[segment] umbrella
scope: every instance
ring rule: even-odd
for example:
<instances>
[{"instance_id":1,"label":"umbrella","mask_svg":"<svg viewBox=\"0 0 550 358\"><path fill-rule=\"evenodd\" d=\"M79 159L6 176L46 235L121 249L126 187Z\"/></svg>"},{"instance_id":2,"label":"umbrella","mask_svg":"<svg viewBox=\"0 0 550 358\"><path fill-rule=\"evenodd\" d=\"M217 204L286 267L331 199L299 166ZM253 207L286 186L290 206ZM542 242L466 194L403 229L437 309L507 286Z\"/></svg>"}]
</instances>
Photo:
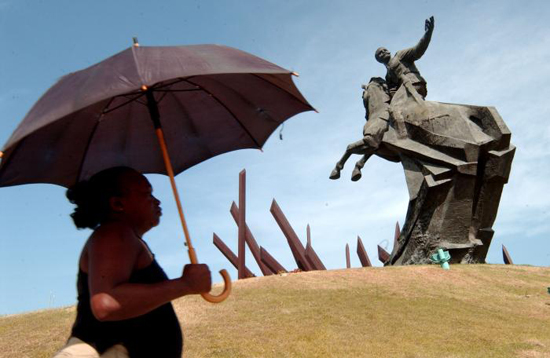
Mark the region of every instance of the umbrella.
<instances>
[{"instance_id":1,"label":"umbrella","mask_svg":"<svg viewBox=\"0 0 550 358\"><path fill-rule=\"evenodd\" d=\"M314 110L292 82L294 73L246 52L220 45L201 45L170 47L139 46L135 40L133 46L88 68L64 76L39 99L16 129L0 153L0 187L32 183L50 183L68 187L106 168L123 165L131 167L143 173L157 173L169 175L178 207L191 263L197 263L196 255L190 239L174 180L175 175L192 166L219 154L243 148L261 148L273 131L288 118L303 111ZM217 297L207 294L202 295L207 301L220 302L228 296L231 282L226 271L221 270L225 285L224 293Z\"/></svg>"}]
</instances>

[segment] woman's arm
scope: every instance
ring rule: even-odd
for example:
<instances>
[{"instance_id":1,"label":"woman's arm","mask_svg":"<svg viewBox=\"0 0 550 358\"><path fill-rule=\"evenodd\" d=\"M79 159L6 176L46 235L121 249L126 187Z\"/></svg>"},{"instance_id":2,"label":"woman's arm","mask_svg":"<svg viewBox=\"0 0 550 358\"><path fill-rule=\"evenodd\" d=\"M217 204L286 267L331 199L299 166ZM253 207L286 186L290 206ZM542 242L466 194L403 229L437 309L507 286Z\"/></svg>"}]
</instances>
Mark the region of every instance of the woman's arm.
<instances>
[{"instance_id":1,"label":"woman's arm","mask_svg":"<svg viewBox=\"0 0 550 358\"><path fill-rule=\"evenodd\" d=\"M190 294L195 294L209 291L211 286L210 273L206 265L186 265L183 274L180 278L152 284L129 283L128 281L134 269L138 258L143 249L142 243L129 228L117 227L110 230L98 231L90 240L88 247L88 270L91 308L94 315L99 321L114 321L136 317L144 314L176 298Z\"/></svg>"}]
</instances>

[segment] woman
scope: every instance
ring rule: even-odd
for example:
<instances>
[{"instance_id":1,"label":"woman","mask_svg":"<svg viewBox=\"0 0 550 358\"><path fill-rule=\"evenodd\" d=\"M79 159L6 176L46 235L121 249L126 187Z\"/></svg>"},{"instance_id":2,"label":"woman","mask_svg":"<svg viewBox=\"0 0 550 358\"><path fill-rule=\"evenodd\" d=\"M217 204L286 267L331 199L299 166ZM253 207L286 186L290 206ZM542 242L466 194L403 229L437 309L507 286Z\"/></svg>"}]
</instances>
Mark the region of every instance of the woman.
<instances>
[{"instance_id":1,"label":"woman","mask_svg":"<svg viewBox=\"0 0 550 358\"><path fill-rule=\"evenodd\" d=\"M66 192L69 201L77 206L71 215L77 228L89 228L94 230L84 247L79 261L77 314L69 342L55 357L110 357L181 357L183 342L180 326L170 301L185 295L209 292L211 287L210 273L206 265L186 265L180 278L169 280L154 258L142 236L152 228L159 224L161 213L160 202L152 194L152 187L144 176L129 167L114 167L96 174L88 181L81 182Z\"/></svg>"}]
</instances>

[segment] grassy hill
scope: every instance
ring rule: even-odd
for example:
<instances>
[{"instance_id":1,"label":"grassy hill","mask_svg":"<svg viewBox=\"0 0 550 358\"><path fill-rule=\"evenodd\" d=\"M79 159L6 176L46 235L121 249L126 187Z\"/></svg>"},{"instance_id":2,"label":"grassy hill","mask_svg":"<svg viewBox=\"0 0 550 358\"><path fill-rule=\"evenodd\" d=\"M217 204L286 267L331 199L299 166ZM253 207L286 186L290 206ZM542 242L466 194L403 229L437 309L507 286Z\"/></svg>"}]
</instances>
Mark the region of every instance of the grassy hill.
<instances>
[{"instance_id":1,"label":"grassy hill","mask_svg":"<svg viewBox=\"0 0 550 358\"><path fill-rule=\"evenodd\" d=\"M255 278L234 282L234 291L227 301L218 305L208 304L198 297L185 297L173 302L184 329L186 357L550 357L550 295L546 292L550 283L550 268L504 265L455 265L447 272L434 265L321 271ZM66 340L75 313L73 307L0 317L0 357L50 357Z\"/></svg>"}]
</instances>

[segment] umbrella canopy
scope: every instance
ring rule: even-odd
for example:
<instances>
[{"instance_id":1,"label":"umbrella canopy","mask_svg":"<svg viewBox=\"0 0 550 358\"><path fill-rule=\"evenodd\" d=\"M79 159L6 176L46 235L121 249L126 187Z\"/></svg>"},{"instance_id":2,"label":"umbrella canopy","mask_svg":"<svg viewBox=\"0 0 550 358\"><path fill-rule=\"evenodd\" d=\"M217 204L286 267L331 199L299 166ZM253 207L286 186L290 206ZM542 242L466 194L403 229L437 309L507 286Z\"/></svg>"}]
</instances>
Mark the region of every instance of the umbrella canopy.
<instances>
[{"instance_id":1,"label":"umbrella canopy","mask_svg":"<svg viewBox=\"0 0 550 358\"><path fill-rule=\"evenodd\" d=\"M219 45L195 45L175 47L150 47L134 46L88 68L64 76L39 99L6 143L0 168L0 187L30 183L50 183L68 187L106 168L122 165L129 166L143 173L167 173L147 105L146 90L152 92L160 113L160 118L175 174L211 157L230 151L245 148L261 148L272 132L285 120L298 113L313 109L292 82L292 72L243 51Z\"/></svg>"}]
</instances>

